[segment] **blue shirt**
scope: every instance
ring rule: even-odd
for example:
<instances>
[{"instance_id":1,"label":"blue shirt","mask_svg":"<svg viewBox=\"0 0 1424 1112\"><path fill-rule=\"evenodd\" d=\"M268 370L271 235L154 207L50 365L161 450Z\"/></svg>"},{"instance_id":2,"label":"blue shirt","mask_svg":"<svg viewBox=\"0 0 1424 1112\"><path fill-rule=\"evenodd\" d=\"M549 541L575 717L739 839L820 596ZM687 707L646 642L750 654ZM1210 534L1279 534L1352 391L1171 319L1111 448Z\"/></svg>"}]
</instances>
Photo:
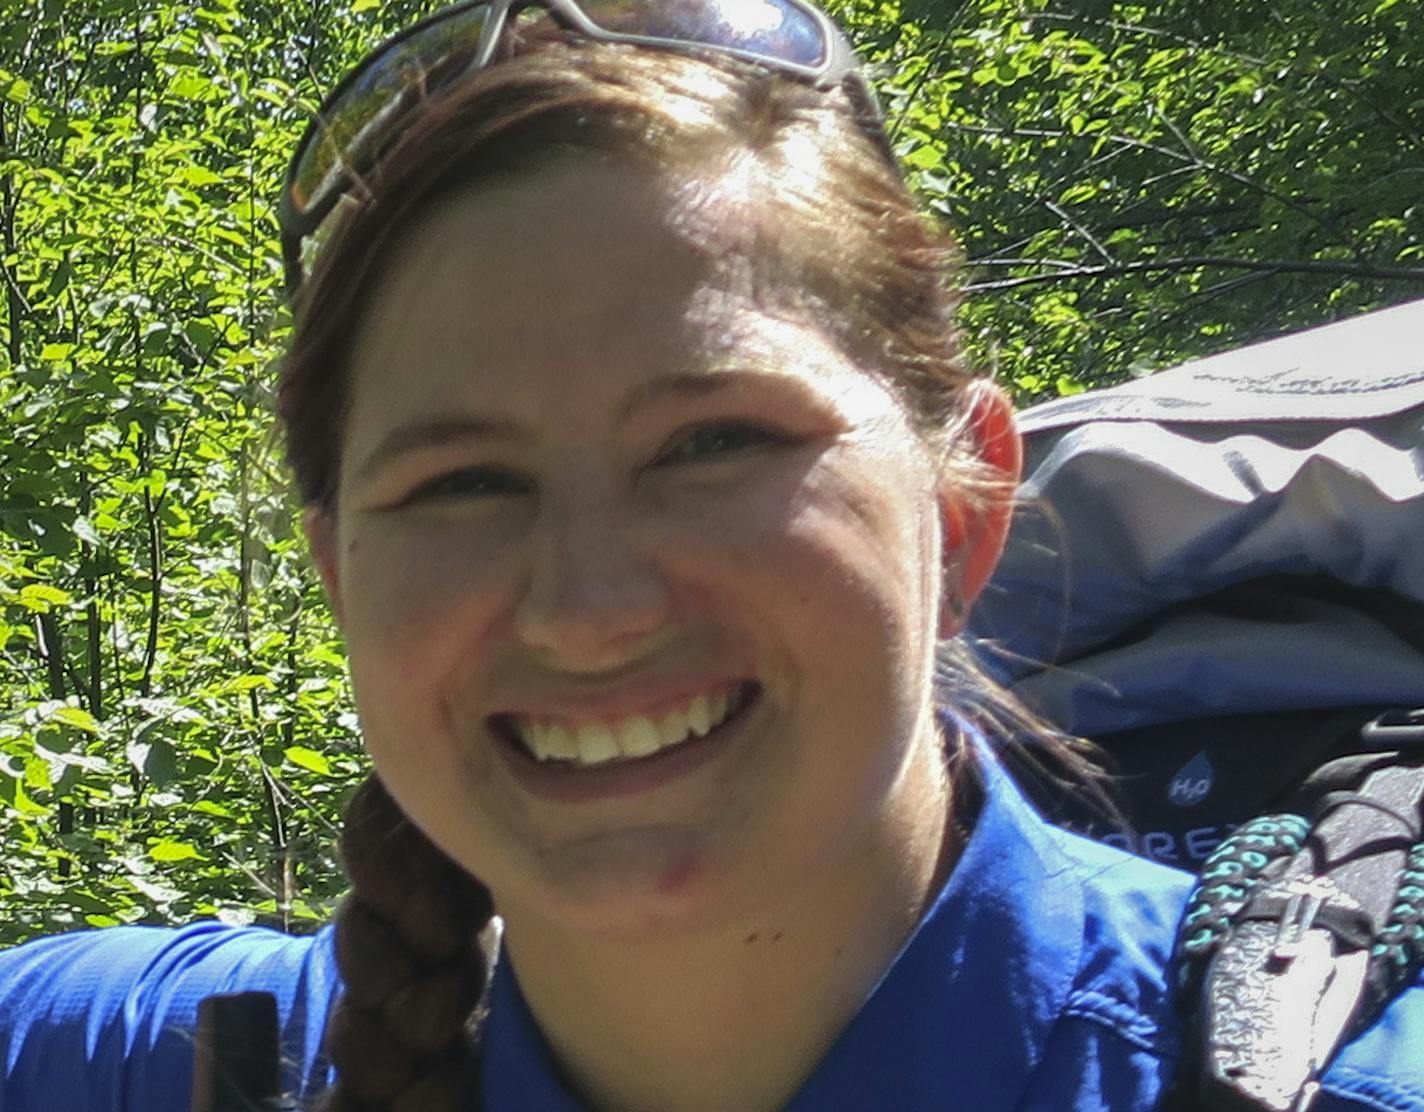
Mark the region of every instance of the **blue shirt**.
<instances>
[{"instance_id":1,"label":"blue shirt","mask_svg":"<svg viewBox=\"0 0 1424 1112\"><path fill-rule=\"evenodd\" d=\"M976 1112L1140 1112L1154 1107L1172 1076L1181 1036L1164 972L1189 877L1049 827L1032 810L993 761L986 766L985 801L973 834L941 895L858 1013L785 1112L862 1112L868 1108L972 1110ZM0 955L0 1112L187 1112L191 1079L191 1033L198 1000L207 993L261 988L279 996L288 1086L311 1097L329 1077L318 1051L321 1030L339 987L329 931L296 940L262 930L205 924L180 930L114 929L47 939ZM1424 987L1423 983L1403 993L1370 1030L1343 1050L1328 1072L1317 1112L1424 1112ZM507 962L495 973L483 1079L489 1112L584 1112L562 1084Z\"/></svg>"}]
</instances>

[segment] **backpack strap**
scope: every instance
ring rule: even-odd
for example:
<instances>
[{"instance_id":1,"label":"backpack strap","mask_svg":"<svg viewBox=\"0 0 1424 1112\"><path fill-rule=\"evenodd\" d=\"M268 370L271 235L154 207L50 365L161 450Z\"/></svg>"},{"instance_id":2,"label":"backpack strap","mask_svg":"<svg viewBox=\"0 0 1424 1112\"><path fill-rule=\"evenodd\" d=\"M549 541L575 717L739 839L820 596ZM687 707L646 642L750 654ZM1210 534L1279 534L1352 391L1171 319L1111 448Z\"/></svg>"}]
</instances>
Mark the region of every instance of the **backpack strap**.
<instances>
[{"instance_id":1,"label":"backpack strap","mask_svg":"<svg viewBox=\"0 0 1424 1112\"><path fill-rule=\"evenodd\" d=\"M1424 965L1424 711L1389 711L1364 726L1360 742L1374 751L1337 759L1322 767L1301 789L1314 823L1292 813L1262 817L1244 825L1218 847L1203 870L1178 933L1178 978L1189 1019L1182 1085L1191 1106L1243 1112L1304 1112L1314 1099L1325 1064L1344 1041L1370 1023Z\"/></svg>"}]
</instances>

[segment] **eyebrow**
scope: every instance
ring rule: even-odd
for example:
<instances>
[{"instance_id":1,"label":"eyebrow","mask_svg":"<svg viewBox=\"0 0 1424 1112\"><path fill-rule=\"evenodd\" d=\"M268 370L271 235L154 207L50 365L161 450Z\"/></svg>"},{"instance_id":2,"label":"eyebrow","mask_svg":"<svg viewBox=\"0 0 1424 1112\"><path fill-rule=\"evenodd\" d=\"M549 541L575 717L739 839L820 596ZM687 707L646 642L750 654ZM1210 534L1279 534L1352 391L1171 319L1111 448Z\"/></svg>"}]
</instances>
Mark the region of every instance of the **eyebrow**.
<instances>
[{"instance_id":1,"label":"eyebrow","mask_svg":"<svg viewBox=\"0 0 1424 1112\"><path fill-rule=\"evenodd\" d=\"M620 408L618 416L620 421L626 420L636 412L663 400L696 398L743 387L754 381L766 381L770 376L764 373L748 370L727 370L711 372L684 372L663 376L635 386L629 390Z\"/></svg>"},{"instance_id":2,"label":"eyebrow","mask_svg":"<svg viewBox=\"0 0 1424 1112\"><path fill-rule=\"evenodd\" d=\"M528 440L528 433L515 422L507 419L475 417L437 417L417 421L397 427L385 435L355 470L357 479L368 479L389 462L412 450L433 448L480 439ZM703 397L743 387L750 382L783 377L750 370L730 370L713 372L682 372L661 377L631 387L619 408L618 421L625 421L638 411L665 400Z\"/></svg>"},{"instance_id":3,"label":"eyebrow","mask_svg":"<svg viewBox=\"0 0 1424 1112\"><path fill-rule=\"evenodd\" d=\"M356 478L368 479L389 462L412 450L434 448L479 439L519 440L528 437L514 422L500 419L468 417L452 418L441 417L416 421L393 429L383 437L357 468Z\"/></svg>"}]
</instances>

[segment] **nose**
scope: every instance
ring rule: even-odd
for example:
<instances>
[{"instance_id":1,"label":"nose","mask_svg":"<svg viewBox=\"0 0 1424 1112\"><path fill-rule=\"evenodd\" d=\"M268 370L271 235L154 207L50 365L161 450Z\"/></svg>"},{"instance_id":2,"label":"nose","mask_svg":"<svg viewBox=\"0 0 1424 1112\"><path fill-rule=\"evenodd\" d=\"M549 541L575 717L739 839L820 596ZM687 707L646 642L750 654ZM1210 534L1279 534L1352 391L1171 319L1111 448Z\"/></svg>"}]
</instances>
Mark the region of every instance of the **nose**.
<instances>
[{"instance_id":1,"label":"nose","mask_svg":"<svg viewBox=\"0 0 1424 1112\"><path fill-rule=\"evenodd\" d=\"M551 663L568 671L611 671L637 657L670 616L670 593L666 579L649 552L640 552L631 513L585 493L581 496L542 506L532 535L527 578L513 617L517 636Z\"/></svg>"}]
</instances>

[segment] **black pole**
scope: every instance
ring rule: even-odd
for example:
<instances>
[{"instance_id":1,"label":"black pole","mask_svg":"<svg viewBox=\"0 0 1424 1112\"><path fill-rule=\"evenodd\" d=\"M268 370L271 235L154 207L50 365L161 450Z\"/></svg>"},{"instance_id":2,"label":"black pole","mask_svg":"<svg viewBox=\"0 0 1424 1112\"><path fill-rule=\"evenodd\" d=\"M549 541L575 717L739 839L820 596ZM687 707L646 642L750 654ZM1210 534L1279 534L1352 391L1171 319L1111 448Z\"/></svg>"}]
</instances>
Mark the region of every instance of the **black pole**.
<instances>
[{"instance_id":1,"label":"black pole","mask_svg":"<svg viewBox=\"0 0 1424 1112\"><path fill-rule=\"evenodd\" d=\"M194 1079L190 1112L278 1112L295 1109L297 1105L279 1096L279 1046L276 999L268 992L246 992L237 994L208 996L199 1005L194 1064Z\"/></svg>"}]
</instances>

